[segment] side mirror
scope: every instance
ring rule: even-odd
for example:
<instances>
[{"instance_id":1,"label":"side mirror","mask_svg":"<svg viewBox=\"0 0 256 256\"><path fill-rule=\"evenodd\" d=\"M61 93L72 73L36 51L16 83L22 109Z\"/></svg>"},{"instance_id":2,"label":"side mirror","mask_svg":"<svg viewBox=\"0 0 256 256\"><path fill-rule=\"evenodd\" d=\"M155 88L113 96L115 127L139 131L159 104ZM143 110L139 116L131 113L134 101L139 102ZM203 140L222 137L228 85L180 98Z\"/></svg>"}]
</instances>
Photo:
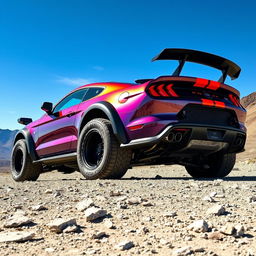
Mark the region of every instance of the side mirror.
<instances>
[{"instance_id":1,"label":"side mirror","mask_svg":"<svg viewBox=\"0 0 256 256\"><path fill-rule=\"evenodd\" d=\"M32 119L30 118L19 118L18 120L18 124L19 123L23 125L26 125L32 122Z\"/></svg>"},{"instance_id":2,"label":"side mirror","mask_svg":"<svg viewBox=\"0 0 256 256\"><path fill-rule=\"evenodd\" d=\"M47 113L47 114L51 114L52 112L53 104L50 102L44 102L41 107L41 109Z\"/></svg>"}]
</instances>

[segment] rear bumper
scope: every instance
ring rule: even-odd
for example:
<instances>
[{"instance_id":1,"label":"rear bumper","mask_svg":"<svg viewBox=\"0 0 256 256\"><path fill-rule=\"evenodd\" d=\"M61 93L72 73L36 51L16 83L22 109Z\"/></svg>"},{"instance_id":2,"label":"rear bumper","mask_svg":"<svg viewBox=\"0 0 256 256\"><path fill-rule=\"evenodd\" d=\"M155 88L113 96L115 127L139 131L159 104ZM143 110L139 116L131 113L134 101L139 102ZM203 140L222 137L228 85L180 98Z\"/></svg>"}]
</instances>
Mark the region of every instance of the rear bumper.
<instances>
[{"instance_id":1,"label":"rear bumper","mask_svg":"<svg viewBox=\"0 0 256 256\"><path fill-rule=\"evenodd\" d=\"M209 125L185 124L180 123L168 126L158 134L156 136L137 139L132 140L127 144L121 144L121 147L134 148L142 148L147 147L158 144L162 142L168 142L167 138L169 134L176 130L183 129L187 129L189 132L185 138L184 136L184 140L172 145L179 151L182 151L186 149L193 150L202 150L217 151L223 149L227 152L232 152L236 153L243 152L246 139L246 133L242 130L230 127ZM171 147L172 143L167 144Z\"/></svg>"}]
</instances>

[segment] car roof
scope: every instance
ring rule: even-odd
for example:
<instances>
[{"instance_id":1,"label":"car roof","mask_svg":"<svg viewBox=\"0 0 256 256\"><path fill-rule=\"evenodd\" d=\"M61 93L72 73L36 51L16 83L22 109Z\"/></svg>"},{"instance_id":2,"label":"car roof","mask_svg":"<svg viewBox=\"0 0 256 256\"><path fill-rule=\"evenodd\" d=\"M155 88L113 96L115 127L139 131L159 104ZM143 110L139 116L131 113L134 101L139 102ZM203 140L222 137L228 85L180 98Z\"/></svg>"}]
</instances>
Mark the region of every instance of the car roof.
<instances>
[{"instance_id":1,"label":"car roof","mask_svg":"<svg viewBox=\"0 0 256 256\"><path fill-rule=\"evenodd\" d=\"M113 86L117 88L122 88L129 87L135 84L129 83L113 82L101 82L99 83L94 83L83 85L77 88L78 89L89 87L100 87L105 86L103 87L109 86Z\"/></svg>"}]
</instances>

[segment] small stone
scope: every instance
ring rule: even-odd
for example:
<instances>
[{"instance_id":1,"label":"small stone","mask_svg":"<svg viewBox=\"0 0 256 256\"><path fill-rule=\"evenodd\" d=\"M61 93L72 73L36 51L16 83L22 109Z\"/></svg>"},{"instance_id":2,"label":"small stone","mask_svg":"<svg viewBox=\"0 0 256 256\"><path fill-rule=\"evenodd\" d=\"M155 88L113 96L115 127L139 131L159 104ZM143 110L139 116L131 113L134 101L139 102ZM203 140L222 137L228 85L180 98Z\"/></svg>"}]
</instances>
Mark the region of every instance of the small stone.
<instances>
[{"instance_id":1,"label":"small stone","mask_svg":"<svg viewBox=\"0 0 256 256\"><path fill-rule=\"evenodd\" d=\"M202 199L205 201L212 202L217 202L210 196L206 196Z\"/></svg>"},{"instance_id":2,"label":"small stone","mask_svg":"<svg viewBox=\"0 0 256 256\"><path fill-rule=\"evenodd\" d=\"M207 232L208 230L208 225L206 221L202 220L198 220L194 222L187 227L189 228L187 229L192 230L198 233L203 232Z\"/></svg>"},{"instance_id":3,"label":"small stone","mask_svg":"<svg viewBox=\"0 0 256 256\"><path fill-rule=\"evenodd\" d=\"M145 234L149 232L149 229L146 227L144 227L139 230L138 231L139 234Z\"/></svg>"},{"instance_id":4,"label":"small stone","mask_svg":"<svg viewBox=\"0 0 256 256\"><path fill-rule=\"evenodd\" d=\"M70 225L72 226L67 226L63 231L63 233L74 233L78 231L78 227L75 225Z\"/></svg>"},{"instance_id":5,"label":"small stone","mask_svg":"<svg viewBox=\"0 0 256 256\"><path fill-rule=\"evenodd\" d=\"M122 202L118 202L117 205L118 208L121 209L127 209L128 207L126 203Z\"/></svg>"},{"instance_id":6,"label":"small stone","mask_svg":"<svg viewBox=\"0 0 256 256\"><path fill-rule=\"evenodd\" d=\"M99 232L97 231L93 234L92 234L91 238L94 239L100 239L104 237L106 237L106 233L104 232Z\"/></svg>"},{"instance_id":7,"label":"small stone","mask_svg":"<svg viewBox=\"0 0 256 256\"><path fill-rule=\"evenodd\" d=\"M116 201L125 201L127 198L127 196L121 196L117 198Z\"/></svg>"},{"instance_id":8,"label":"small stone","mask_svg":"<svg viewBox=\"0 0 256 256\"><path fill-rule=\"evenodd\" d=\"M199 253L204 252L205 252L205 248L201 247L197 247L199 248L196 248L192 251L197 252L201 252Z\"/></svg>"},{"instance_id":9,"label":"small stone","mask_svg":"<svg viewBox=\"0 0 256 256\"><path fill-rule=\"evenodd\" d=\"M142 198L138 198L135 197L128 199L127 202L129 205L136 205L140 204L142 200L140 199Z\"/></svg>"},{"instance_id":10,"label":"small stone","mask_svg":"<svg viewBox=\"0 0 256 256\"><path fill-rule=\"evenodd\" d=\"M256 254L256 253L253 249L249 249L247 252L246 256L255 256Z\"/></svg>"},{"instance_id":11,"label":"small stone","mask_svg":"<svg viewBox=\"0 0 256 256\"><path fill-rule=\"evenodd\" d=\"M44 205L40 204L38 205L32 206L31 209L33 211L38 211L47 210L47 209Z\"/></svg>"},{"instance_id":12,"label":"small stone","mask_svg":"<svg viewBox=\"0 0 256 256\"><path fill-rule=\"evenodd\" d=\"M192 237L191 236L187 236L187 238L186 236L184 240L187 241L192 241Z\"/></svg>"},{"instance_id":13,"label":"small stone","mask_svg":"<svg viewBox=\"0 0 256 256\"><path fill-rule=\"evenodd\" d=\"M94 204L93 200L89 198L90 199L85 199L81 201L76 204L76 209L80 211L83 211L90 207L94 205Z\"/></svg>"},{"instance_id":14,"label":"small stone","mask_svg":"<svg viewBox=\"0 0 256 256\"><path fill-rule=\"evenodd\" d=\"M34 237L35 234L33 232L29 232L21 231L19 232L8 232L0 233L0 243L5 242L24 242L30 240Z\"/></svg>"},{"instance_id":15,"label":"small stone","mask_svg":"<svg viewBox=\"0 0 256 256\"><path fill-rule=\"evenodd\" d=\"M240 224L236 225L234 225L230 223L226 225L221 229L221 232L226 235L231 235L236 237L240 237L244 235L245 231L245 230L244 226Z\"/></svg>"},{"instance_id":16,"label":"small stone","mask_svg":"<svg viewBox=\"0 0 256 256\"><path fill-rule=\"evenodd\" d=\"M50 253L52 253L56 250L54 248L48 247L50 248L45 248L45 252Z\"/></svg>"},{"instance_id":17,"label":"small stone","mask_svg":"<svg viewBox=\"0 0 256 256\"><path fill-rule=\"evenodd\" d=\"M114 227L114 225L112 221L108 219L107 218L104 222L104 226L110 229L113 229Z\"/></svg>"},{"instance_id":18,"label":"small stone","mask_svg":"<svg viewBox=\"0 0 256 256\"><path fill-rule=\"evenodd\" d=\"M16 210L21 209L22 209L23 206L21 204L17 204L12 207Z\"/></svg>"},{"instance_id":19,"label":"small stone","mask_svg":"<svg viewBox=\"0 0 256 256\"><path fill-rule=\"evenodd\" d=\"M166 214L165 212L163 216L165 217L169 217L173 218L173 217L177 216L177 213L175 212L166 212Z\"/></svg>"},{"instance_id":20,"label":"small stone","mask_svg":"<svg viewBox=\"0 0 256 256\"><path fill-rule=\"evenodd\" d=\"M225 234L226 235L235 235L236 231L236 230L233 224L229 223L227 224L221 229L221 233Z\"/></svg>"},{"instance_id":21,"label":"small stone","mask_svg":"<svg viewBox=\"0 0 256 256\"><path fill-rule=\"evenodd\" d=\"M162 238L161 238L159 242L160 242L161 245L166 245L170 244L170 241L166 240Z\"/></svg>"},{"instance_id":22,"label":"small stone","mask_svg":"<svg viewBox=\"0 0 256 256\"><path fill-rule=\"evenodd\" d=\"M217 192L211 192L209 196L211 197L215 197L217 194Z\"/></svg>"},{"instance_id":23,"label":"small stone","mask_svg":"<svg viewBox=\"0 0 256 256\"><path fill-rule=\"evenodd\" d=\"M124 250L128 250L132 248L133 246L134 248L134 243L131 241L123 241L121 242L115 246L115 248L122 251Z\"/></svg>"},{"instance_id":24,"label":"small stone","mask_svg":"<svg viewBox=\"0 0 256 256\"><path fill-rule=\"evenodd\" d=\"M44 193L47 194L52 194L54 192L50 189L46 189Z\"/></svg>"},{"instance_id":25,"label":"small stone","mask_svg":"<svg viewBox=\"0 0 256 256\"><path fill-rule=\"evenodd\" d=\"M231 188L235 189L239 189L239 185L237 184L235 184L231 186L233 187Z\"/></svg>"},{"instance_id":26,"label":"small stone","mask_svg":"<svg viewBox=\"0 0 256 256\"><path fill-rule=\"evenodd\" d=\"M225 198L225 195L223 194L218 194L214 197L217 198Z\"/></svg>"},{"instance_id":27,"label":"small stone","mask_svg":"<svg viewBox=\"0 0 256 256\"><path fill-rule=\"evenodd\" d=\"M225 214L225 208L221 205L216 205L212 207L207 210L207 214L210 215L214 215L219 216Z\"/></svg>"},{"instance_id":28,"label":"small stone","mask_svg":"<svg viewBox=\"0 0 256 256\"><path fill-rule=\"evenodd\" d=\"M256 202L256 196L250 196L248 199L249 204L250 203L252 203Z\"/></svg>"},{"instance_id":29,"label":"small stone","mask_svg":"<svg viewBox=\"0 0 256 256\"><path fill-rule=\"evenodd\" d=\"M173 252L173 256L186 256L192 254L193 252L191 248L192 247L183 247L178 249Z\"/></svg>"},{"instance_id":30,"label":"small stone","mask_svg":"<svg viewBox=\"0 0 256 256\"><path fill-rule=\"evenodd\" d=\"M235 226L236 234L237 237L240 237L244 235L245 231L245 229L243 225L239 224Z\"/></svg>"},{"instance_id":31,"label":"small stone","mask_svg":"<svg viewBox=\"0 0 256 256\"><path fill-rule=\"evenodd\" d=\"M32 219L31 219L28 217L21 214L16 214L11 217L7 219L6 224L5 222L4 227L8 228L19 227L30 224L31 222L32 224Z\"/></svg>"},{"instance_id":32,"label":"small stone","mask_svg":"<svg viewBox=\"0 0 256 256\"><path fill-rule=\"evenodd\" d=\"M144 202L143 201L142 206L149 207L154 206L154 204L150 202L146 201L148 202Z\"/></svg>"},{"instance_id":33,"label":"small stone","mask_svg":"<svg viewBox=\"0 0 256 256\"><path fill-rule=\"evenodd\" d=\"M213 232L209 234L207 238L209 239L216 240L221 240L225 237L224 236L221 232L215 231L217 232Z\"/></svg>"},{"instance_id":34,"label":"small stone","mask_svg":"<svg viewBox=\"0 0 256 256\"><path fill-rule=\"evenodd\" d=\"M152 221L152 217L148 216L147 217L143 217L142 220L145 222L151 222Z\"/></svg>"},{"instance_id":35,"label":"small stone","mask_svg":"<svg viewBox=\"0 0 256 256\"><path fill-rule=\"evenodd\" d=\"M106 210L100 209L102 208L95 207L91 207L87 209L86 209L85 213L86 221L93 221L99 218L105 217L107 214Z\"/></svg>"},{"instance_id":36,"label":"small stone","mask_svg":"<svg viewBox=\"0 0 256 256\"><path fill-rule=\"evenodd\" d=\"M60 233L69 226L73 226L74 224L76 227L76 220L74 219L70 219L56 218L47 225L51 231L55 232L56 233Z\"/></svg>"},{"instance_id":37,"label":"small stone","mask_svg":"<svg viewBox=\"0 0 256 256\"><path fill-rule=\"evenodd\" d=\"M61 196L61 191L60 190L56 190L53 195L53 197L57 197Z\"/></svg>"},{"instance_id":38,"label":"small stone","mask_svg":"<svg viewBox=\"0 0 256 256\"><path fill-rule=\"evenodd\" d=\"M118 190L114 191L110 191L110 195L111 197L120 196L122 195L120 191Z\"/></svg>"}]
</instances>

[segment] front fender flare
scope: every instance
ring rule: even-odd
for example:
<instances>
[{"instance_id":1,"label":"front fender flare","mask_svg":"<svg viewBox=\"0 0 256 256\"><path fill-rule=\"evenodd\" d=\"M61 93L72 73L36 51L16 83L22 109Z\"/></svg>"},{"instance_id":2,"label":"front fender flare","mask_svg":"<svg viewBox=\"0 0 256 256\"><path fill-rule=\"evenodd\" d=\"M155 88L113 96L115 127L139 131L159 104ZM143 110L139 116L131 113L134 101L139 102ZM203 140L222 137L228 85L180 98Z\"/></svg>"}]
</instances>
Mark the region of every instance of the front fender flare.
<instances>
[{"instance_id":1,"label":"front fender flare","mask_svg":"<svg viewBox=\"0 0 256 256\"><path fill-rule=\"evenodd\" d=\"M23 128L23 129L19 131L16 135L14 139L14 144L21 138L25 138L27 148L28 152L31 157L32 160L34 161L38 160L38 156L35 150L35 144L33 139L28 129L27 128Z\"/></svg>"}]
</instances>

